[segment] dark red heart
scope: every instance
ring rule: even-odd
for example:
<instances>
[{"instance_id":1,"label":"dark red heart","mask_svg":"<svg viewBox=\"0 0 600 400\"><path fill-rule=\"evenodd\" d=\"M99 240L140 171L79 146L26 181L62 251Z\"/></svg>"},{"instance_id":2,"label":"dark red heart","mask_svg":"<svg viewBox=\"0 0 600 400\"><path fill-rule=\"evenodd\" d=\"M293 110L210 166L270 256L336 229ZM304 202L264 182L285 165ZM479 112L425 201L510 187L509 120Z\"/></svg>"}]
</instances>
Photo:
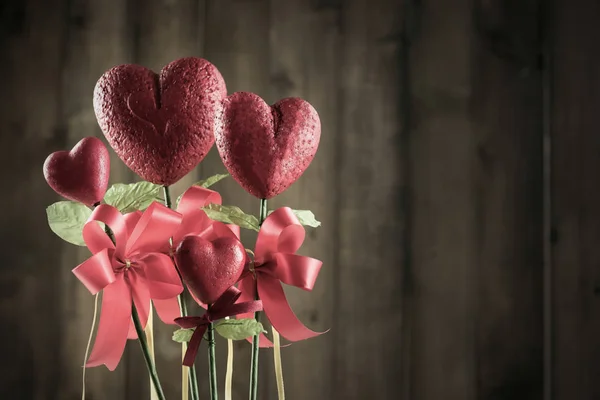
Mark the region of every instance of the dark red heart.
<instances>
[{"instance_id":1,"label":"dark red heart","mask_svg":"<svg viewBox=\"0 0 600 400\"><path fill-rule=\"evenodd\" d=\"M247 191L258 198L271 198L284 191L302 175L316 154L320 138L321 127L317 111L307 102L298 98L285 98L270 106L255 94L246 92L237 92L226 98L222 110L223 114L215 128L216 144L224 164L234 179Z\"/></svg>"},{"instance_id":2,"label":"dark red heart","mask_svg":"<svg viewBox=\"0 0 600 400\"><path fill-rule=\"evenodd\" d=\"M218 110L227 92L224 80L215 66L203 59L190 57L174 61L162 69L159 75L144 67L136 65L120 65L106 72L99 80L94 91L94 109L100 126L109 143L128 167L145 180L158 184L167 185L173 184L197 166L214 144L214 125Z\"/></svg>"},{"instance_id":3,"label":"dark red heart","mask_svg":"<svg viewBox=\"0 0 600 400\"><path fill-rule=\"evenodd\" d=\"M239 240L229 237L222 237L209 241L198 236L187 236L180 244L176 251L176 262L184 282L195 297L206 304L212 304L230 287L238 281L243 271L246 259L245 248Z\"/></svg>"},{"instance_id":4,"label":"dark red heart","mask_svg":"<svg viewBox=\"0 0 600 400\"><path fill-rule=\"evenodd\" d=\"M87 205L92 205L102 200L107 189L110 172L110 158L107 148L101 140L95 137L86 137L77 143L71 151L60 151L50 154L45 161L43 168L44 177L51 188L65 198L83 203Z\"/></svg>"}]
</instances>

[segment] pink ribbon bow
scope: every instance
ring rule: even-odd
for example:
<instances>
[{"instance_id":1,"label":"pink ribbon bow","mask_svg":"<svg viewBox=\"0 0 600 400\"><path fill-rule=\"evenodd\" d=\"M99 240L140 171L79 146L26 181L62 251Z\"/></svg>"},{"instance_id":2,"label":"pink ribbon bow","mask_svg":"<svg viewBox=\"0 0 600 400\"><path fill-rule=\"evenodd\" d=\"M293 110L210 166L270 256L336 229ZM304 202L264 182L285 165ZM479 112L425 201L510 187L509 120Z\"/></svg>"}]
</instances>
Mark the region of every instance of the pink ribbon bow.
<instances>
[{"instance_id":1,"label":"pink ribbon bow","mask_svg":"<svg viewBox=\"0 0 600 400\"><path fill-rule=\"evenodd\" d=\"M262 302L257 300L239 303L235 303L241 297L241 291L232 286L200 317L182 317L175 319L175 323L185 329L196 328L188 344L188 348L183 360L183 365L188 366L192 366L196 357L200 343L210 323L217 320L236 315L241 314L253 313L262 310Z\"/></svg>"},{"instance_id":2,"label":"pink ribbon bow","mask_svg":"<svg viewBox=\"0 0 600 400\"><path fill-rule=\"evenodd\" d=\"M292 310L287 300L282 286L280 282L309 291L313 288L322 264L320 260L295 254L304 241L305 230L289 207L284 207L276 210L269 215L263 223L258 234L254 255L254 267L247 271L241 280L238 287L243 291L242 300L256 299L256 288L263 303L264 312L274 328L284 337L291 341L299 341L320 335L322 333L312 331L301 323ZM260 341L261 347L271 347L272 343L263 334ZM239 317L247 318L252 316L245 315Z\"/></svg>"},{"instance_id":3,"label":"pink ribbon bow","mask_svg":"<svg viewBox=\"0 0 600 400\"><path fill-rule=\"evenodd\" d=\"M211 229L215 221L211 220L202 209L210 204L221 204L222 200L219 193L208 189L197 186L192 186L183 194L176 210L183 216L180 227L173 236L173 249L176 249L185 236L192 235L204 236L210 234ZM228 227L239 237L239 227L233 225Z\"/></svg>"},{"instance_id":4,"label":"pink ribbon bow","mask_svg":"<svg viewBox=\"0 0 600 400\"><path fill-rule=\"evenodd\" d=\"M101 205L96 208L83 228L83 239L93 255L72 271L93 295L103 290L101 313L94 347L86 364L87 368L105 364L111 372L117 367L124 350L127 339L137 337L132 322L132 307L134 303L144 328L147 323L151 299L162 321L172 324L175 318L180 316L177 297L183 290L182 284L169 256L158 252L175 232L181 222L181 215L157 203L153 203L144 213L138 212L124 216L115 208L108 205ZM115 244L111 240L96 221L104 223L111 228L114 234Z\"/></svg>"}]
</instances>

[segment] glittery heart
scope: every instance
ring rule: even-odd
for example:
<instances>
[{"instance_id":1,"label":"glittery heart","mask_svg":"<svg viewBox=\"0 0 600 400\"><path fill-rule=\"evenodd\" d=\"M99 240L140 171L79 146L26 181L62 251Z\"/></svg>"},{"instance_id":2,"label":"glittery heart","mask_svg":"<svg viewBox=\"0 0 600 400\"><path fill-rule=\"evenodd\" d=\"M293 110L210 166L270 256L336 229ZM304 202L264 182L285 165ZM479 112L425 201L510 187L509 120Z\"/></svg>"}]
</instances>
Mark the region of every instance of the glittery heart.
<instances>
[{"instance_id":1,"label":"glittery heart","mask_svg":"<svg viewBox=\"0 0 600 400\"><path fill-rule=\"evenodd\" d=\"M60 151L50 154L45 161L43 168L44 177L51 188L65 198L83 203L87 205L92 205L102 200L107 189L110 172L110 158L107 148L101 140L95 137L86 137L77 143L71 151Z\"/></svg>"},{"instance_id":2,"label":"glittery heart","mask_svg":"<svg viewBox=\"0 0 600 400\"><path fill-rule=\"evenodd\" d=\"M224 164L232 176L246 191L259 198L272 198L285 190L301 176L315 156L319 143L321 127L317 111L307 102L298 98L285 98L270 106L254 93L239 92L225 98L222 113L215 128L216 144Z\"/></svg>"},{"instance_id":3,"label":"glittery heart","mask_svg":"<svg viewBox=\"0 0 600 400\"><path fill-rule=\"evenodd\" d=\"M128 167L145 180L158 184L167 185L173 184L193 169L207 154L214 142L214 123L222 100L226 95L225 82L216 67L204 59L196 58L185 58L175 61L163 68L159 75L139 65L120 65L106 72L99 80L94 91L94 109L100 126L109 143Z\"/></svg>"},{"instance_id":4,"label":"glittery heart","mask_svg":"<svg viewBox=\"0 0 600 400\"><path fill-rule=\"evenodd\" d=\"M229 237L221 237L211 241L205 239L198 236L188 236L181 242L176 251L175 258L184 282L195 297L206 304L212 304L230 287L237 282L243 272L246 256L244 247L239 240Z\"/></svg>"}]
</instances>

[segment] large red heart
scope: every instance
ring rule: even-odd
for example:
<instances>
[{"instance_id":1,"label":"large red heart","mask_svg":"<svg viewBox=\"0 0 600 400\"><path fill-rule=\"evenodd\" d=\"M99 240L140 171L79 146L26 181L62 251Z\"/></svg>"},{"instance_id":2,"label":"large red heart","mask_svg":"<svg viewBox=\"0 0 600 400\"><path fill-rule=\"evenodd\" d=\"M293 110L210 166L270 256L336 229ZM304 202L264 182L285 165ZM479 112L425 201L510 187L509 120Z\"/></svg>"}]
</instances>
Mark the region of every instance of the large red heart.
<instances>
[{"instance_id":1,"label":"large red heart","mask_svg":"<svg viewBox=\"0 0 600 400\"><path fill-rule=\"evenodd\" d=\"M205 239L198 236L187 236L177 248L175 256L178 268L184 282L195 297L206 304L212 304L229 288L238 281L243 271L246 258L245 249L241 242L235 238L229 237L221 237L211 241Z\"/></svg>"},{"instance_id":2,"label":"large red heart","mask_svg":"<svg viewBox=\"0 0 600 400\"><path fill-rule=\"evenodd\" d=\"M158 184L167 185L173 184L193 169L207 154L214 142L214 125L218 110L227 92L224 80L215 66L203 59L190 57L174 61L162 69L159 75L144 67L136 65L120 65L106 72L99 80L94 91L94 108L98 122L109 143L128 167L145 180Z\"/></svg>"},{"instance_id":3,"label":"large red heart","mask_svg":"<svg viewBox=\"0 0 600 400\"><path fill-rule=\"evenodd\" d=\"M101 140L95 137L86 137L77 143L71 151L60 151L50 154L45 161L43 168L44 176L50 187L65 198L83 203L87 205L92 205L102 200L107 189L110 171L110 158L107 148Z\"/></svg>"},{"instance_id":4,"label":"large red heart","mask_svg":"<svg viewBox=\"0 0 600 400\"><path fill-rule=\"evenodd\" d=\"M224 164L234 179L251 194L259 198L272 198L286 189L302 175L316 154L320 138L321 127L317 111L307 102L298 98L285 98L270 106L255 94L246 92L237 92L226 98L222 110L223 114L215 128L216 144Z\"/></svg>"}]
</instances>

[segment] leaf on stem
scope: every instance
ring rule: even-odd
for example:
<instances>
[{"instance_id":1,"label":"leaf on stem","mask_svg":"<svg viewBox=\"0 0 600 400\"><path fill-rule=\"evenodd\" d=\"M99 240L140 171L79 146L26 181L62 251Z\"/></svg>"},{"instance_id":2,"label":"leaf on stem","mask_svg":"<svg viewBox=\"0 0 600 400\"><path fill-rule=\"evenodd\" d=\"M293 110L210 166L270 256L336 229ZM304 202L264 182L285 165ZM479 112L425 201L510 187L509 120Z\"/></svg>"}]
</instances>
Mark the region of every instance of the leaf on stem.
<instances>
[{"instance_id":1,"label":"leaf on stem","mask_svg":"<svg viewBox=\"0 0 600 400\"><path fill-rule=\"evenodd\" d=\"M229 177L229 174L218 174L211 176L203 180L201 180L193 184L195 186L199 186L205 188L207 188L228 177Z\"/></svg>"},{"instance_id":2,"label":"leaf on stem","mask_svg":"<svg viewBox=\"0 0 600 400\"><path fill-rule=\"evenodd\" d=\"M302 225L315 228L321 226L321 221L316 220L315 216L313 212L309 210L292 210L292 211ZM270 215L273 211L269 211Z\"/></svg>"},{"instance_id":3,"label":"leaf on stem","mask_svg":"<svg viewBox=\"0 0 600 400\"><path fill-rule=\"evenodd\" d=\"M210 219L228 224L233 224L241 227L242 228L258 231L259 229L259 223L257 218L253 215L244 213L239 207L215 204L211 204L206 207L202 207Z\"/></svg>"},{"instance_id":4,"label":"leaf on stem","mask_svg":"<svg viewBox=\"0 0 600 400\"><path fill-rule=\"evenodd\" d=\"M264 329L262 324L253 318L247 318L243 319L227 319L218 321L215 325L215 329L219 335L227 339L236 340L242 340L255 335L266 332Z\"/></svg>"},{"instance_id":5,"label":"leaf on stem","mask_svg":"<svg viewBox=\"0 0 600 400\"><path fill-rule=\"evenodd\" d=\"M194 332L194 328L186 329L182 328L175 331L172 336L172 340L178 343L180 343L189 342Z\"/></svg>"},{"instance_id":6,"label":"leaf on stem","mask_svg":"<svg viewBox=\"0 0 600 400\"><path fill-rule=\"evenodd\" d=\"M84 204L72 201L60 201L51 205L46 209L48 221L51 230L62 239L70 243L80 246L86 246L82 234L82 230L84 225L87 221L92 211Z\"/></svg>"},{"instance_id":7,"label":"leaf on stem","mask_svg":"<svg viewBox=\"0 0 600 400\"><path fill-rule=\"evenodd\" d=\"M153 202L160 198L159 196L162 186L143 181L141 182L126 184L118 183L111 186L108 190L104 198L104 202L117 208L121 213L127 213L139 210L143 211Z\"/></svg>"}]
</instances>

